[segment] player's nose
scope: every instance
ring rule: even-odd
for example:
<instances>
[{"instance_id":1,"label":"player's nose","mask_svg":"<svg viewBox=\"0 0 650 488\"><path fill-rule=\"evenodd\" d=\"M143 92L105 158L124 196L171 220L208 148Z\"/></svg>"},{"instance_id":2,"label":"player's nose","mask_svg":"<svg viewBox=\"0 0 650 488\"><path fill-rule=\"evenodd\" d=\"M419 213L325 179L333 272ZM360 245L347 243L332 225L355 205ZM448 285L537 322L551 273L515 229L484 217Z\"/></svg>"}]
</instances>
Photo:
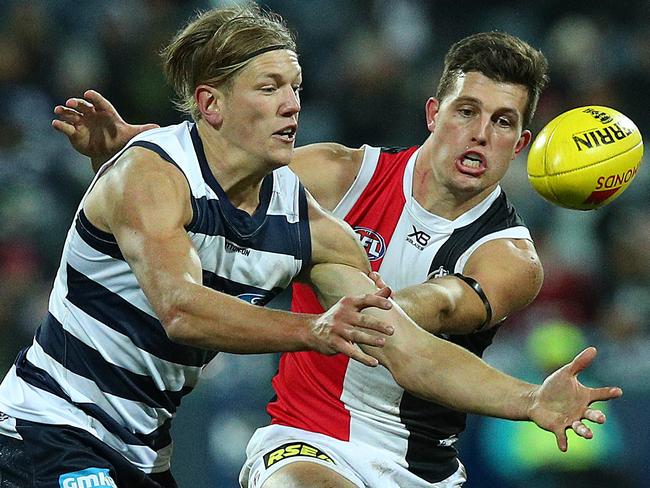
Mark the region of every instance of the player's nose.
<instances>
[{"instance_id":1,"label":"player's nose","mask_svg":"<svg viewBox=\"0 0 650 488\"><path fill-rule=\"evenodd\" d=\"M489 118L483 117L485 118L477 118L475 123L472 126L472 132L471 139L474 144L483 146L486 145L488 139L489 129L491 122Z\"/></svg>"},{"instance_id":2,"label":"player's nose","mask_svg":"<svg viewBox=\"0 0 650 488\"><path fill-rule=\"evenodd\" d=\"M300 112L301 108L300 98L297 90L295 90L291 87L285 87L284 91L285 91L280 107L280 111L281 115L286 116L292 116Z\"/></svg>"}]
</instances>

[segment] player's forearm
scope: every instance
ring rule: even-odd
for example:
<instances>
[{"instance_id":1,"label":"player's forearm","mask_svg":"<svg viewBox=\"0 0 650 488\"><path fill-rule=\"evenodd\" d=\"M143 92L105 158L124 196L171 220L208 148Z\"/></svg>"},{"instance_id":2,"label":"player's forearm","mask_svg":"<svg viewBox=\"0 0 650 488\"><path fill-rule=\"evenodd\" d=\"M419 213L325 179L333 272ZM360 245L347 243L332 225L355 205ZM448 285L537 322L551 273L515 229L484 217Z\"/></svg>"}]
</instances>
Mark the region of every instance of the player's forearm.
<instances>
[{"instance_id":1,"label":"player's forearm","mask_svg":"<svg viewBox=\"0 0 650 488\"><path fill-rule=\"evenodd\" d=\"M408 343L400 347L408 347L408 353L391 350L392 344L388 340L383 352L385 361L399 385L417 396L463 412L515 420L528 420L534 391L538 385L530 384L505 374L493 368L472 353L454 344L420 330L411 332Z\"/></svg>"},{"instance_id":2,"label":"player's forearm","mask_svg":"<svg viewBox=\"0 0 650 488\"><path fill-rule=\"evenodd\" d=\"M234 353L260 353L294 351L310 349L309 332L311 320L314 316L306 314L295 314L261 307L249 304L241 300L195 284L191 290L177 292L162 309L160 318L169 337L174 341L203 348Z\"/></svg>"},{"instance_id":3,"label":"player's forearm","mask_svg":"<svg viewBox=\"0 0 650 488\"><path fill-rule=\"evenodd\" d=\"M400 386L417 396L461 411L516 420L527 419L531 401L531 396L535 386L506 375L493 368L472 353L452 343L436 337L416 325L396 303L391 310L369 309L363 311L394 325L396 333L387 339L384 348L360 346L365 352L377 358L391 373ZM339 294L364 293L373 293L375 288L368 278L356 270L339 268L336 274L330 274L326 268L322 268L325 272L312 273L320 300L325 305L329 305Z\"/></svg>"}]
</instances>

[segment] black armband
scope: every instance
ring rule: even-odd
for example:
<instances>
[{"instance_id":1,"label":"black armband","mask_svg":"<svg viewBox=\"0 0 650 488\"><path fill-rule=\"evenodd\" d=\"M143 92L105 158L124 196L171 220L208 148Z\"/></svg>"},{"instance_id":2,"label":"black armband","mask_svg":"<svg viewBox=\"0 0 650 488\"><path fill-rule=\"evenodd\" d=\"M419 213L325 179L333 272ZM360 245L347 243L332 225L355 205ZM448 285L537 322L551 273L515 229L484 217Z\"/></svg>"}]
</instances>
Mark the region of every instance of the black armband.
<instances>
[{"instance_id":1,"label":"black armband","mask_svg":"<svg viewBox=\"0 0 650 488\"><path fill-rule=\"evenodd\" d=\"M484 322L477 328L475 332L479 332L484 330L490 325L492 318L492 309L488 299L479 283L472 278L464 275L460 273L455 273L452 275L463 281L471 287L477 294L483 303L486 311L486 318Z\"/></svg>"}]
</instances>

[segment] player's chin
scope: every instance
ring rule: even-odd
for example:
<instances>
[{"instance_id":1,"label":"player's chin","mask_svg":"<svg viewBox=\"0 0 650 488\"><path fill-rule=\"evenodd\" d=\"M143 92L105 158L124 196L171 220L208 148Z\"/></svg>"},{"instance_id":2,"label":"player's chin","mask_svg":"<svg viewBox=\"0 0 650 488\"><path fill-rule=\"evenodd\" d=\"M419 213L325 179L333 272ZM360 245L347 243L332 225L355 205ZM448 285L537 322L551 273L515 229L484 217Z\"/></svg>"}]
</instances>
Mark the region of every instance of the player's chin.
<instances>
[{"instance_id":1,"label":"player's chin","mask_svg":"<svg viewBox=\"0 0 650 488\"><path fill-rule=\"evenodd\" d=\"M293 153L293 145L289 148L285 148L281 150L277 150L273 151L269 154L269 159L274 167L281 167L286 166L290 164Z\"/></svg>"}]
</instances>

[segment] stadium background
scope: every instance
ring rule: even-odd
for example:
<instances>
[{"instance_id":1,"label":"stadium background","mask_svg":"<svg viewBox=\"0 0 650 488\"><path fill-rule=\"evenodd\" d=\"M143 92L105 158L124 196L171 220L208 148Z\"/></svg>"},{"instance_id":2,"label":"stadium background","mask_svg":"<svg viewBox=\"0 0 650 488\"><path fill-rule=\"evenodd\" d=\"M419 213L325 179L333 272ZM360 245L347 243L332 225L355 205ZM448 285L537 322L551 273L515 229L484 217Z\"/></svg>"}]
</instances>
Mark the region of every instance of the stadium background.
<instances>
[{"instance_id":1,"label":"stadium background","mask_svg":"<svg viewBox=\"0 0 650 488\"><path fill-rule=\"evenodd\" d=\"M586 104L610 105L631 117L647 137L650 124L650 4L645 1L460 2L401 0L274 0L265 4L283 15L297 33L305 79L299 143L334 140L354 147L363 143L395 146L417 144L425 138L424 101L434 92L444 53L451 43L475 31L498 29L517 34L543 50L551 62L552 82L540 103L534 131L563 110ZM650 430L645 419L650 405L650 236L650 172L647 162L626 194L609 207L588 214L554 208L533 194L525 176L525 155L514 162L504 186L532 230L547 275L539 299L523 313L513 316L486 355L489 362L519 377L536 380L587 343L599 346L600 354L584 382L622 385L626 395L607 407L609 422L592 443L571 442L569 454L556 454L552 436L530 428L528 424L473 418L461 443L461 457L469 470L468 488L511 487L643 487L650 477ZM0 341L0 373L4 375L19 348L27 345L43 314L65 235L81 194L92 177L88 162L70 149L66 139L50 128L53 106L92 87L108 96L129 122L176 123L180 118L171 108L156 52L195 10L228 2L149 0L0 0ZM181 487L232 487L243 458L244 446L253 429L267 420L263 407L272 394L269 382L277 363L274 355L248 356L220 355L208 369L204 383L187 399L176 424L175 472Z\"/></svg>"}]
</instances>

